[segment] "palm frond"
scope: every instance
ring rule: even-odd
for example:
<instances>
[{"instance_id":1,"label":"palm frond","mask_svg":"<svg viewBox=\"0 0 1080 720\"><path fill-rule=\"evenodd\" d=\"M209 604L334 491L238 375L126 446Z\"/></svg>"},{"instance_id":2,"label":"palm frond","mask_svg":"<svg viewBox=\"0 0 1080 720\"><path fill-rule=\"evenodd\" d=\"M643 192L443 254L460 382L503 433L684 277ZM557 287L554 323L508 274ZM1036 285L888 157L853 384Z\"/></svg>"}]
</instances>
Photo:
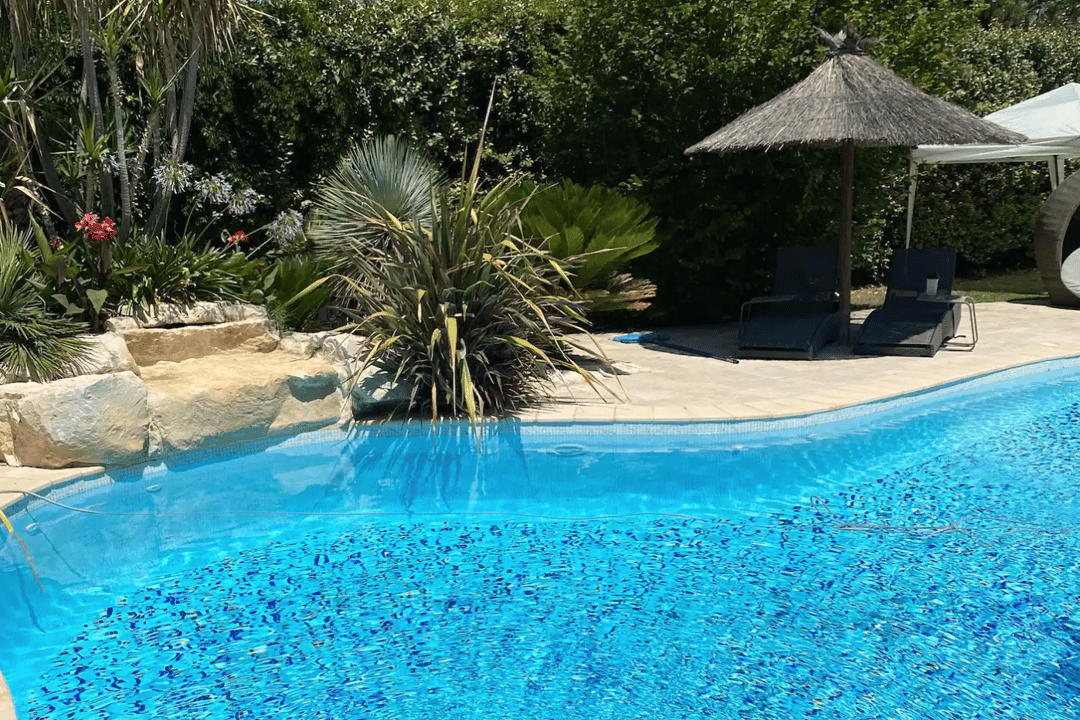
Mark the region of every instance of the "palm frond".
<instances>
[{"instance_id":1,"label":"palm frond","mask_svg":"<svg viewBox=\"0 0 1080 720\"><path fill-rule=\"evenodd\" d=\"M315 205L315 219L308 234L315 246L316 257L338 275L354 278L359 277L364 258L381 253L387 246L388 236L383 226L408 224L428 228L432 215L432 192L445 185L445 180L428 155L388 135L355 145L321 186ZM349 288L339 287L342 292Z\"/></svg>"},{"instance_id":2,"label":"palm frond","mask_svg":"<svg viewBox=\"0 0 1080 720\"><path fill-rule=\"evenodd\" d=\"M30 238L5 229L0 235L0 374L6 379L27 379L42 382L77 373L84 364L87 342L75 336L86 326L67 318L50 315L31 282L35 274L34 262L25 249Z\"/></svg>"}]
</instances>

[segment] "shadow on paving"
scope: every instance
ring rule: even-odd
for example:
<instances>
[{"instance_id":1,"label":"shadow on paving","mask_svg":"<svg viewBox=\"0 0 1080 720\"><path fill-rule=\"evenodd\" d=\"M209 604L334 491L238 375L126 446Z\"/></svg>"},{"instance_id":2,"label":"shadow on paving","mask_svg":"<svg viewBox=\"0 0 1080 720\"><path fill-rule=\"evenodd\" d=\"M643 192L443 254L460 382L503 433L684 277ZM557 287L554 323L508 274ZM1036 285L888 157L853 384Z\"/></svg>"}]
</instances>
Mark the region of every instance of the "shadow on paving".
<instances>
[{"instance_id":1,"label":"shadow on paving","mask_svg":"<svg viewBox=\"0 0 1080 720\"><path fill-rule=\"evenodd\" d=\"M639 343L641 347L658 352L709 357L730 362L737 359L738 324L730 323L721 325L712 325L666 328L652 333L653 341L644 340ZM855 358L851 347L834 342L824 348L817 360L838 360ZM851 335L856 336L862 323L853 319Z\"/></svg>"}]
</instances>

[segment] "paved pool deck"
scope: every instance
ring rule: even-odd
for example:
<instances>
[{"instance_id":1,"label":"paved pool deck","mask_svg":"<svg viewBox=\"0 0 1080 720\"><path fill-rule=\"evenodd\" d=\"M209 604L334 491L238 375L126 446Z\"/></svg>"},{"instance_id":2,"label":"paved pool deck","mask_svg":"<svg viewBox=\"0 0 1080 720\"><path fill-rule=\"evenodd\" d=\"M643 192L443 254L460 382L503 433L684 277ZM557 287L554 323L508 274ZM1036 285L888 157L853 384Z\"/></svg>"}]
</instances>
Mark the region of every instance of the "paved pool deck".
<instances>
[{"instance_id":1,"label":"paved pool deck","mask_svg":"<svg viewBox=\"0 0 1080 720\"><path fill-rule=\"evenodd\" d=\"M978 343L972 350L946 345L934 357L854 356L849 348L827 348L822 360L741 360L736 364L654 345L614 342L615 332L595 336L601 349L618 366L631 371L627 374L600 377L607 386L627 399L623 403L600 397L578 376L554 388L554 400L539 409L521 414L524 420L549 421L744 420L811 414L916 392L952 382L1039 361L1080 355L1080 310L1021 303L991 303L977 305ZM662 329L674 343L728 358L735 356L736 325ZM959 333L971 335L966 307ZM868 311L853 315L854 334Z\"/></svg>"},{"instance_id":2,"label":"paved pool deck","mask_svg":"<svg viewBox=\"0 0 1080 720\"><path fill-rule=\"evenodd\" d=\"M657 346L614 342L614 332L595 336L603 353L627 374L597 376L624 399L600 398L580 377L554 387L552 402L520 414L521 420L544 422L584 421L707 420L748 420L810 414L897 396L1034 362L1080 355L1080 311L1026 303L992 303L977 305L979 340L974 350L946 346L933 358L853 356L850 349L831 348L817 361L779 360L740 360L737 364ZM22 498L20 491L34 492L101 472L99 467L52 470L0 466L0 509ZM737 328L732 325L664 329L673 342L724 357L733 357ZM0 675L0 720L15 720L11 697ZM855 314L853 328L856 332L865 312ZM969 334L966 308L961 333Z\"/></svg>"}]
</instances>

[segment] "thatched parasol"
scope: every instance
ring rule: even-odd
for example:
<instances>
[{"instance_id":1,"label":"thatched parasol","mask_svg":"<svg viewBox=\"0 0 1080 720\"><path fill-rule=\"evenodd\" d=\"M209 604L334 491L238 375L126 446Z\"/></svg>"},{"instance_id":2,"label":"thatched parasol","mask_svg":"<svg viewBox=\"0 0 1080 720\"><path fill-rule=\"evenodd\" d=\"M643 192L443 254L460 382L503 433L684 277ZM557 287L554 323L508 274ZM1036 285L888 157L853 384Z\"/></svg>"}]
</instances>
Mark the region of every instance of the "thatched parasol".
<instances>
[{"instance_id":1,"label":"thatched parasol","mask_svg":"<svg viewBox=\"0 0 1080 720\"><path fill-rule=\"evenodd\" d=\"M869 39L850 26L835 35L817 30L830 49L826 61L805 79L773 99L750 110L710 136L686 150L688 154L700 152L723 153L755 149L771 150L792 147L841 148L841 222L839 252L840 282L840 308L843 319L842 341L850 342L850 283L854 147L914 146L924 144L1015 144L1027 140L1023 135L990 123L959 107L927 94L876 63L868 54Z\"/></svg>"}]
</instances>

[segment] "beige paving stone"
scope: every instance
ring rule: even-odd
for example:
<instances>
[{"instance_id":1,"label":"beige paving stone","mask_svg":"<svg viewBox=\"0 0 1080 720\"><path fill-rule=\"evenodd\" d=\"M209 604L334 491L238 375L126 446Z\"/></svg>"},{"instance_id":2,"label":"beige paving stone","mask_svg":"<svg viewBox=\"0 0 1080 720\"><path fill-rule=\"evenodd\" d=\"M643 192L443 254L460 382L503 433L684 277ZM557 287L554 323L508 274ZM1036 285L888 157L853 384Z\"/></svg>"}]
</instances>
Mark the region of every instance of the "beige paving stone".
<instances>
[{"instance_id":1,"label":"beige paving stone","mask_svg":"<svg viewBox=\"0 0 1080 720\"><path fill-rule=\"evenodd\" d=\"M691 404L684 406L686 419L701 420L730 420L734 417L731 413L714 404Z\"/></svg>"},{"instance_id":2,"label":"beige paving stone","mask_svg":"<svg viewBox=\"0 0 1080 720\"><path fill-rule=\"evenodd\" d=\"M574 411L573 418L574 421L602 421L613 422L615 419L615 410L616 406L612 405L603 406L601 405L581 405Z\"/></svg>"},{"instance_id":3,"label":"beige paving stone","mask_svg":"<svg viewBox=\"0 0 1080 720\"><path fill-rule=\"evenodd\" d=\"M652 420L655 416L655 406L647 405L620 405L615 407L615 411L614 416L616 421Z\"/></svg>"},{"instance_id":4,"label":"beige paving stone","mask_svg":"<svg viewBox=\"0 0 1080 720\"><path fill-rule=\"evenodd\" d=\"M24 498L24 492L32 492L39 493L48 488L66 484L81 478L96 476L105 470L99 466L58 469L48 469L24 467L13 467L0 465L0 510Z\"/></svg>"},{"instance_id":5,"label":"beige paving stone","mask_svg":"<svg viewBox=\"0 0 1080 720\"><path fill-rule=\"evenodd\" d=\"M771 417L769 413L758 408L753 407L747 404L740 403L720 404L719 408L726 413L730 414L731 418L736 420L759 419Z\"/></svg>"},{"instance_id":6,"label":"beige paving stone","mask_svg":"<svg viewBox=\"0 0 1080 720\"><path fill-rule=\"evenodd\" d=\"M652 406L655 418L669 419L675 406L686 408L686 419L781 416L842 407L902 395L1020 365L1055 358L1080 355L1080 315L1077 310L1013 303L992 303L978 306L979 342L974 351L944 348L933 358L885 356L859 357L833 351L831 359L811 361L783 360L743 360L736 364L644 345L628 345L611 341L611 333L596 336L607 357L637 366L642 371L619 376L630 407ZM722 355L734 351L735 326L665 329L674 338L699 345ZM576 387L572 395L557 391L556 396L568 401L594 403L588 388ZM621 417L631 417L633 410L622 410Z\"/></svg>"},{"instance_id":7,"label":"beige paving stone","mask_svg":"<svg viewBox=\"0 0 1080 720\"><path fill-rule=\"evenodd\" d=\"M686 406L676 405L657 405L652 408L653 414L651 419L662 421L683 421L688 419L688 412ZM623 419L617 414L617 419Z\"/></svg>"},{"instance_id":8,"label":"beige paving stone","mask_svg":"<svg viewBox=\"0 0 1080 720\"><path fill-rule=\"evenodd\" d=\"M16 720L15 708L12 696L2 674L0 674L0 720Z\"/></svg>"}]
</instances>

